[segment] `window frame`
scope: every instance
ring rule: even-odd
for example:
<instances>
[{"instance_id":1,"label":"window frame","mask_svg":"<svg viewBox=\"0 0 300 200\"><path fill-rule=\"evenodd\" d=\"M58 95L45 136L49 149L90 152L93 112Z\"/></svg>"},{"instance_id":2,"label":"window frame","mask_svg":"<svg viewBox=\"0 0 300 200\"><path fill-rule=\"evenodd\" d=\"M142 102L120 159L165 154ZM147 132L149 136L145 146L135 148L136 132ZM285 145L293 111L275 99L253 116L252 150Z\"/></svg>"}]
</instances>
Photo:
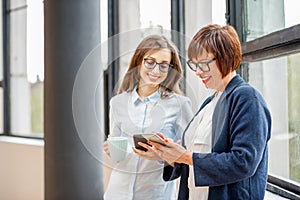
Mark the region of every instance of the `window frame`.
<instances>
[{"instance_id":1,"label":"window frame","mask_svg":"<svg viewBox=\"0 0 300 200\"><path fill-rule=\"evenodd\" d=\"M38 139L40 140L44 138L42 137L26 135L20 135L12 133L11 128L11 61L10 63L11 55L11 14L27 8L27 5L19 6L20 7L11 8L11 0L2 0L2 33L3 37L2 40L3 44L2 48L3 52L3 60L2 64L3 68L3 80L0 80L0 87L2 87L3 91L3 132L0 133L0 136L7 136L19 138Z\"/></svg>"},{"instance_id":2,"label":"window frame","mask_svg":"<svg viewBox=\"0 0 300 200\"><path fill-rule=\"evenodd\" d=\"M240 39L242 47L242 59L241 70L237 72L247 81L249 80L248 67L248 63L251 62L261 61L279 57L288 55L298 53L300 52L300 24L295 25L291 27L276 31L247 42L246 42L245 38L244 15L244 5L246 2L242 1L226 0L226 23L232 25L236 29ZM289 199L300 199L300 184L289 179L285 179L272 174L268 174L267 190L274 193Z\"/></svg>"},{"instance_id":3,"label":"window frame","mask_svg":"<svg viewBox=\"0 0 300 200\"><path fill-rule=\"evenodd\" d=\"M1 82L1 86L3 89L3 131L2 135L6 135L7 136L11 134L11 128L10 123L11 125L10 116L11 118L10 112L11 114L10 103L10 12L11 14L10 5L10 0L3 0L2 8L3 26L2 25L3 31L2 30L3 36L3 67L3 79Z\"/></svg>"}]
</instances>

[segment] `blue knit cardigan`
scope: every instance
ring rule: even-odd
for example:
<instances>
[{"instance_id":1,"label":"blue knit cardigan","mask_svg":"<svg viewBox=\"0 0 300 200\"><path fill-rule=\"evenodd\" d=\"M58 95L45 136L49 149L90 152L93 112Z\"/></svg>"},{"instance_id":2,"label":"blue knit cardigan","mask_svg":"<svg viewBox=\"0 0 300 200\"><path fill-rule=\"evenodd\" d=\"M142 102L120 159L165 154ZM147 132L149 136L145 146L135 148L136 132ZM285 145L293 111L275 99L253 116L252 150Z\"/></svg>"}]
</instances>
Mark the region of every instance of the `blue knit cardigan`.
<instances>
[{"instance_id":1,"label":"blue knit cardigan","mask_svg":"<svg viewBox=\"0 0 300 200\"><path fill-rule=\"evenodd\" d=\"M268 143L271 133L271 116L266 104L259 92L249 85L237 74L230 82L221 96L214 111L212 121L212 153L193 153L193 162L195 186L209 186L209 199L218 200L223 200L242 199L240 200L254 199L263 200L266 187L268 168ZM187 200L189 196L188 183L189 169L188 165L176 163L174 167L169 166L165 166L163 178L167 181L181 177L178 198L180 200ZM197 113L210 102L213 97L211 95L202 105ZM184 135L182 144L184 145Z\"/></svg>"}]
</instances>

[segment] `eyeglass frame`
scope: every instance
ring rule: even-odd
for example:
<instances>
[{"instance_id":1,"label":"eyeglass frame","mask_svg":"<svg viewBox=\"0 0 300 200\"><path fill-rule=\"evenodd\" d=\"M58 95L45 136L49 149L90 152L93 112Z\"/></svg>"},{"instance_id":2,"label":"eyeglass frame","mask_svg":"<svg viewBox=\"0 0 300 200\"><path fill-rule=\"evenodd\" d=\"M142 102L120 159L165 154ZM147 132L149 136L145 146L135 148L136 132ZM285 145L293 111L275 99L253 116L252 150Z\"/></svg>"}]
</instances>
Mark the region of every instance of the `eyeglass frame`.
<instances>
[{"instance_id":1,"label":"eyeglass frame","mask_svg":"<svg viewBox=\"0 0 300 200\"><path fill-rule=\"evenodd\" d=\"M201 62L195 63L191 60L189 60L188 59L187 64L191 70L195 72L197 71L197 67L203 72L209 72L211 70L209 66L209 64L216 60L216 58L212 58L212 59L206 62ZM207 65L208 70L203 70L203 68L199 65L205 65L203 64ZM194 69L191 67L190 63L193 63L196 67L196 69Z\"/></svg>"},{"instance_id":2,"label":"eyeglass frame","mask_svg":"<svg viewBox=\"0 0 300 200\"><path fill-rule=\"evenodd\" d=\"M143 59L144 61L144 67L147 69L151 69L151 70L155 69L158 64L159 67L159 71L163 73L168 73L168 72L174 65L170 63L159 63L153 58L145 58ZM150 68L145 65L145 61L148 61L146 60L151 60L155 62L155 65L151 68ZM165 71L160 68L162 67L161 65L163 64L168 64L168 69L169 70Z\"/></svg>"}]
</instances>

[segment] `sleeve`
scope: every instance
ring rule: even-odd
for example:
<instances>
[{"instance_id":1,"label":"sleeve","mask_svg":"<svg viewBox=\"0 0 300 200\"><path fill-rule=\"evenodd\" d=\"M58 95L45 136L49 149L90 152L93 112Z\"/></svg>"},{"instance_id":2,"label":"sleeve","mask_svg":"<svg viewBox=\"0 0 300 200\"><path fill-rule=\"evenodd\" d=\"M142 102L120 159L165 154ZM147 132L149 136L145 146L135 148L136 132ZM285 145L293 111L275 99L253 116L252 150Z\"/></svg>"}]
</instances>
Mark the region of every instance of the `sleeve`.
<instances>
[{"instance_id":1,"label":"sleeve","mask_svg":"<svg viewBox=\"0 0 300 200\"><path fill-rule=\"evenodd\" d=\"M117 105L116 99L114 97L110 100L109 105L109 117L110 133L108 134L112 134L114 136L120 136L121 134L121 132L120 123L118 123L117 118L118 115L116 115L117 113L116 107L117 109L118 107L114 105ZM110 169L114 169L118 163L119 162L113 161L103 150L103 156L105 165L109 167Z\"/></svg>"},{"instance_id":2,"label":"sleeve","mask_svg":"<svg viewBox=\"0 0 300 200\"><path fill-rule=\"evenodd\" d=\"M191 105L191 102L189 98L183 96L180 100L180 104L179 113L176 122L175 128L177 136L177 137L181 139L183 137L183 133L188 124L193 117L193 113ZM163 175L163 179L166 181L170 181L176 179L180 177L182 173L182 164L175 163L174 167L173 167L168 164L165 165Z\"/></svg>"},{"instance_id":3,"label":"sleeve","mask_svg":"<svg viewBox=\"0 0 300 200\"><path fill-rule=\"evenodd\" d=\"M172 166L168 164L164 167L163 176L164 181L171 181L178 178L179 176L180 178L181 172L181 164L175 163L174 167L172 167Z\"/></svg>"},{"instance_id":4,"label":"sleeve","mask_svg":"<svg viewBox=\"0 0 300 200\"><path fill-rule=\"evenodd\" d=\"M175 129L177 137L181 139L183 135L183 132L192 118L193 117L193 113L191 104L191 100L187 97L183 96L180 101L180 105L177 118L175 123Z\"/></svg>"},{"instance_id":5,"label":"sleeve","mask_svg":"<svg viewBox=\"0 0 300 200\"><path fill-rule=\"evenodd\" d=\"M233 183L252 176L255 174L266 153L267 143L270 135L271 119L270 114L264 102L261 97L251 90L247 90L242 93L244 94L234 98L233 97L231 102L224 103L229 109L226 110L224 106L219 108L226 111L225 119L220 121L223 123L219 140L214 147L213 153L205 154L197 153L193 153L193 161L195 184L197 186L202 186L206 185L211 186L215 186Z\"/></svg>"},{"instance_id":6,"label":"sleeve","mask_svg":"<svg viewBox=\"0 0 300 200\"><path fill-rule=\"evenodd\" d=\"M112 134L114 136L119 136L121 135L121 131L120 124L117 120L117 109L116 111L117 105L115 108L116 103L115 99L111 99L110 103L109 114L110 131L109 135L110 134Z\"/></svg>"}]
</instances>

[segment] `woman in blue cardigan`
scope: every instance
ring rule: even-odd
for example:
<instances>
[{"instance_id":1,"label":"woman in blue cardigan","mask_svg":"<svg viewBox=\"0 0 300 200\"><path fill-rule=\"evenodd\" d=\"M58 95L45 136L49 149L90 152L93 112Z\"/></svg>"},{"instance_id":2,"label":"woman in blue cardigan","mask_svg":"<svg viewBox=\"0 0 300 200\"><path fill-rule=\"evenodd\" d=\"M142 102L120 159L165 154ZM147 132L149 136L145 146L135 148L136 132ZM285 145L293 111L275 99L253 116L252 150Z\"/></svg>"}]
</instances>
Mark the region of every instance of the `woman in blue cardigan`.
<instances>
[{"instance_id":1,"label":"woman in blue cardigan","mask_svg":"<svg viewBox=\"0 0 300 200\"><path fill-rule=\"evenodd\" d=\"M163 133L157 133L165 139L166 146L149 141L152 147L141 144L149 150L145 152L134 149L136 153L143 157L150 159L163 160L169 163L164 169L164 180L169 181L181 177L179 189L178 199L212 199L216 200L225 199L264 199L267 179L268 165L268 142L271 132L271 116L266 104L259 92L249 85L236 73L236 69L240 66L242 55L241 47L238 36L234 28L229 25L222 27L218 25L209 25L199 30L193 38L188 47L188 65L202 81L206 88L213 89L217 92L204 102L186 129L180 146L179 142L174 142L168 138L164 138ZM204 186L209 186L202 190Z\"/></svg>"}]
</instances>

